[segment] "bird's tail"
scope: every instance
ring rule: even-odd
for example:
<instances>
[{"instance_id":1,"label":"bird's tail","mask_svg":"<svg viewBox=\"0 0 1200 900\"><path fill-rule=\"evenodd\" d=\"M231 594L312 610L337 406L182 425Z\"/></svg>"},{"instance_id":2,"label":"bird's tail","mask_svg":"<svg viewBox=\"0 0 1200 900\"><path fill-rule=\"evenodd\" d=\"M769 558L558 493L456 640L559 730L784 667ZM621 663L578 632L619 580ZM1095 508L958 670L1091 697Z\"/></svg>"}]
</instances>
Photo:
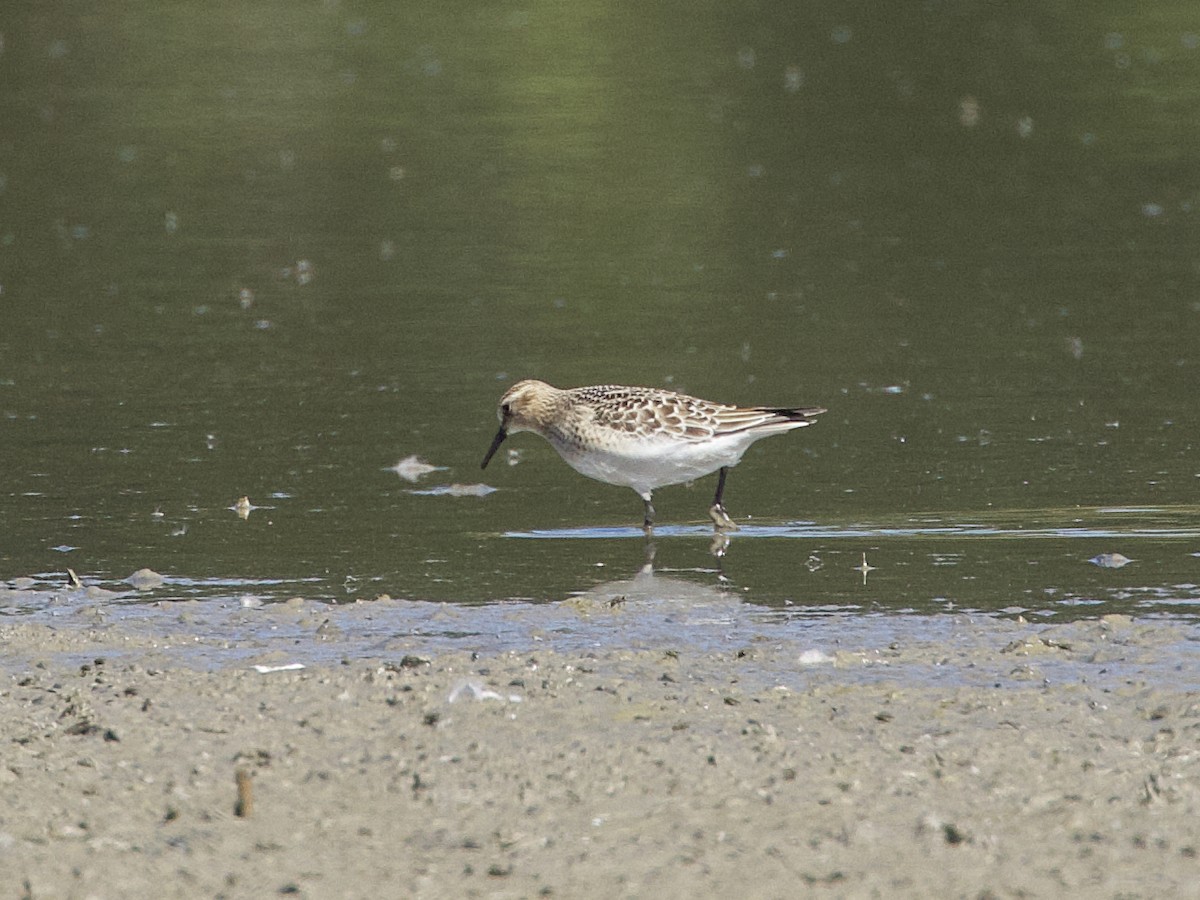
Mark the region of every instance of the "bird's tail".
<instances>
[{"instance_id":1,"label":"bird's tail","mask_svg":"<svg viewBox=\"0 0 1200 900\"><path fill-rule=\"evenodd\" d=\"M788 421L797 421L810 422L817 416L827 412L826 408L816 407L800 407L796 408L764 408L764 411Z\"/></svg>"}]
</instances>

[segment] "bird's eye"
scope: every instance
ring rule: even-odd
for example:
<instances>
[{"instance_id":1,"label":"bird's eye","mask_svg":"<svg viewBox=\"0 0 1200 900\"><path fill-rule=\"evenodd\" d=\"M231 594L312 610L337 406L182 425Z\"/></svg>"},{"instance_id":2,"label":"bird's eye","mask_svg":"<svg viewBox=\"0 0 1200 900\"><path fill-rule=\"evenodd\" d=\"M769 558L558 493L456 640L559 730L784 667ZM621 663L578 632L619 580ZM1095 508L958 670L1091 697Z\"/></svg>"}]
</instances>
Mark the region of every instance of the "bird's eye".
<instances>
[{"instance_id":1,"label":"bird's eye","mask_svg":"<svg viewBox=\"0 0 1200 900\"><path fill-rule=\"evenodd\" d=\"M511 408L509 403L505 403L501 405L501 410L504 415L507 416L511 413Z\"/></svg>"}]
</instances>

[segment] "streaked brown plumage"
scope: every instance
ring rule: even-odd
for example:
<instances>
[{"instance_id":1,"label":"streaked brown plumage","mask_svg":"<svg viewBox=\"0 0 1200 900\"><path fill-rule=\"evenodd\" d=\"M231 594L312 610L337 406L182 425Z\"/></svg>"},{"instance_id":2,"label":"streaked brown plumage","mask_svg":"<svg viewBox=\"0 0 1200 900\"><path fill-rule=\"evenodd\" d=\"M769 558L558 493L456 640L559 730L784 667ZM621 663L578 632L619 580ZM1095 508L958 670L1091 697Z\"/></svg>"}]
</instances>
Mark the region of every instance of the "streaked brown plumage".
<instances>
[{"instance_id":1,"label":"streaked brown plumage","mask_svg":"<svg viewBox=\"0 0 1200 900\"><path fill-rule=\"evenodd\" d=\"M529 430L547 439L567 463L581 473L603 482L633 488L645 502L645 528L649 531L653 522L652 492L659 487L686 482L719 470L720 474L715 498L709 514L718 530L737 529L721 503L728 468L737 464L750 444L763 437L810 425L825 409L818 407L738 407L653 388L604 385L561 390L537 380L524 380L512 386L499 401L498 414L501 425L483 461L485 467L507 435Z\"/></svg>"}]
</instances>

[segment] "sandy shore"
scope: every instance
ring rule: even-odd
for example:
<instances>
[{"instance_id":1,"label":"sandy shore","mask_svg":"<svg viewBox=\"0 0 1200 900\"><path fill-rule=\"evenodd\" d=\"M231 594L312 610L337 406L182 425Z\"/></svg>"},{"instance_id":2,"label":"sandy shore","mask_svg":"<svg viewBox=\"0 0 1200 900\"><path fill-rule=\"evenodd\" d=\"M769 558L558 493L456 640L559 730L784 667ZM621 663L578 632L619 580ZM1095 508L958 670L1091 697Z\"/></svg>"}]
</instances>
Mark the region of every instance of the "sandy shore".
<instances>
[{"instance_id":1,"label":"sandy shore","mask_svg":"<svg viewBox=\"0 0 1200 900\"><path fill-rule=\"evenodd\" d=\"M1195 675L1105 678L1109 666L1181 637L1177 627L1109 617L1066 627L992 621L970 627L980 638L962 655L933 643L806 654L798 644L767 641L716 654L666 648L560 653L542 646L494 655L407 653L401 640L377 657L264 674L245 664L206 671L171 666L160 651L127 646L109 660L112 631L14 623L0 626L9 659L39 660L3 675L0 860L5 895L37 898L254 897L294 894L309 897L1200 897L1200 698ZM914 667L970 669L970 684L889 675L886 658ZM1073 683L1044 675L1065 656L1075 661ZM872 653L875 675L861 677Z\"/></svg>"}]
</instances>

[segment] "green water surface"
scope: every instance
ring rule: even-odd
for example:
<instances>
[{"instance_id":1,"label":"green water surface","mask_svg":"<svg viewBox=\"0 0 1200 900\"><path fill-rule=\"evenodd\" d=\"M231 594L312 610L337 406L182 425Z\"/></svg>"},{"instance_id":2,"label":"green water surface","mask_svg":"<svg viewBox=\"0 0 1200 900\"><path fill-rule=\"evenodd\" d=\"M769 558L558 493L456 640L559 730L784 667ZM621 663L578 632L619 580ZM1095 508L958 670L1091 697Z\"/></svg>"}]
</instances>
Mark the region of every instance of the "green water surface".
<instances>
[{"instance_id":1,"label":"green water surface","mask_svg":"<svg viewBox=\"0 0 1200 900\"><path fill-rule=\"evenodd\" d=\"M666 3L218 3L10 4L0 16L0 580L29 575L52 585L67 570L108 583L146 565L169 578L156 596L402 597L475 603L510 598L553 600L637 570L645 555L635 494L581 478L532 435L513 437L521 464L478 471L504 387L527 376L567 386L603 382L661 385L732 403L827 406L816 427L756 444L730 477L726 505L748 527L717 560L702 529L712 484L661 490L656 563L712 580L718 567L752 602L892 610L960 608L1193 614L1200 599L1200 209L1200 32L1192 3ZM413 485L387 468L413 453L443 468ZM453 483L497 487L485 497L412 493ZM1117 570L1087 560L1114 551L1136 561ZM245 521L229 508L244 494L258 507Z\"/></svg>"}]
</instances>

